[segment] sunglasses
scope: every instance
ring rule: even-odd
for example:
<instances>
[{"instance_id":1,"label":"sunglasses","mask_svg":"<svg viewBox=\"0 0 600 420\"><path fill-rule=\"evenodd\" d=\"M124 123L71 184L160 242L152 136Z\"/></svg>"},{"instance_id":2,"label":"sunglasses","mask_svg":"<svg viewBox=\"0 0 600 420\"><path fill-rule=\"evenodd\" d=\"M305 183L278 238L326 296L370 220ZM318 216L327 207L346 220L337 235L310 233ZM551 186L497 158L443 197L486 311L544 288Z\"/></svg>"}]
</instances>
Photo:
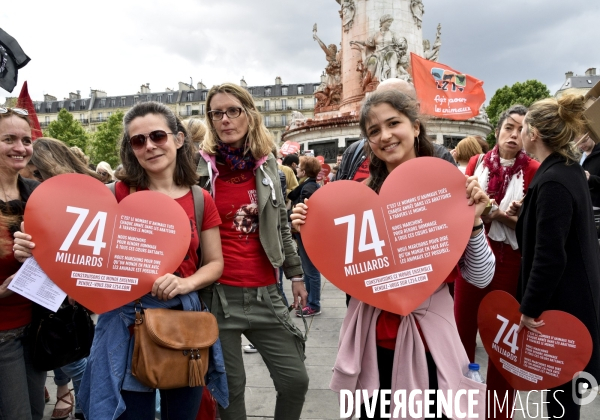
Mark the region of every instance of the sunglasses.
<instances>
[{"instance_id":1,"label":"sunglasses","mask_svg":"<svg viewBox=\"0 0 600 420\"><path fill-rule=\"evenodd\" d=\"M242 114L243 109L239 107L231 107L224 111L217 110L209 111L208 113L211 120L214 121L222 120L223 116L226 115L229 119L233 119L238 117Z\"/></svg>"},{"instance_id":2,"label":"sunglasses","mask_svg":"<svg viewBox=\"0 0 600 420\"><path fill-rule=\"evenodd\" d=\"M14 108L0 107L0 114L6 114L12 111L13 112L20 115L27 116L29 115L28 111L26 109L18 108Z\"/></svg>"},{"instance_id":3,"label":"sunglasses","mask_svg":"<svg viewBox=\"0 0 600 420\"><path fill-rule=\"evenodd\" d=\"M109 174L106 172L99 172L97 173L101 176L106 176Z\"/></svg>"},{"instance_id":4,"label":"sunglasses","mask_svg":"<svg viewBox=\"0 0 600 420\"><path fill-rule=\"evenodd\" d=\"M142 149L145 145L147 139L150 139L154 145L159 146L163 145L167 142L168 134L174 134L172 133L168 133L162 130L155 130L146 135L144 134L140 134L130 137L130 142L132 149L137 150Z\"/></svg>"}]
</instances>

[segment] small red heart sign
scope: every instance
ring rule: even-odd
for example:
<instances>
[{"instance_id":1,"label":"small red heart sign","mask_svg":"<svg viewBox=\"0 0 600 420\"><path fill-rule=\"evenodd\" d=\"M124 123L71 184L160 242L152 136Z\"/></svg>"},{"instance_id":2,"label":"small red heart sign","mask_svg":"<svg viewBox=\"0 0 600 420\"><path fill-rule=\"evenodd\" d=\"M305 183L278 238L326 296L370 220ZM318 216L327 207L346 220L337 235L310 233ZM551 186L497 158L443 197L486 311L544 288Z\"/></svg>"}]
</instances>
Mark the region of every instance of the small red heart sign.
<instances>
[{"instance_id":1,"label":"small red heart sign","mask_svg":"<svg viewBox=\"0 0 600 420\"><path fill-rule=\"evenodd\" d=\"M42 183L34 192L28 201L24 217L26 229L36 244L33 254L42 269L63 291L89 309L97 313L103 313L128 303L151 291L153 283L158 277L176 270L185 256L190 244L190 222L185 212L177 202L165 195L154 191L142 191L131 194L118 203L110 190L102 183L88 176L77 174L64 174L52 178Z\"/></svg>"},{"instance_id":2,"label":"small red heart sign","mask_svg":"<svg viewBox=\"0 0 600 420\"><path fill-rule=\"evenodd\" d=\"M321 165L323 165L325 162L325 158L322 156L316 156L316 158Z\"/></svg>"},{"instance_id":3,"label":"small red heart sign","mask_svg":"<svg viewBox=\"0 0 600 420\"><path fill-rule=\"evenodd\" d=\"M321 165L321 169L318 175L317 176L317 181L320 181L326 178L328 178L327 177L331 171L331 166L325 163L324 163L322 164Z\"/></svg>"},{"instance_id":4,"label":"small red heart sign","mask_svg":"<svg viewBox=\"0 0 600 420\"><path fill-rule=\"evenodd\" d=\"M402 315L408 315L439 287L453 269L463 253L471 233L474 219L474 210L466 198L466 178L455 166L439 158L423 157L404 162L388 175L378 195L365 185L354 181L339 181L327 184L311 196L306 223L301 229L303 243L311 260L323 275L340 289L362 301L384 310Z\"/></svg>"},{"instance_id":5,"label":"small red heart sign","mask_svg":"<svg viewBox=\"0 0 600 420\"><path fill-rule=\"evenodd\" d=\"M546 323L537 330L543 334L538 335L524 328L517 334L521 315L518 301L508 293L503 291L492 291L481 302L478 313L478 322L481 339L491 361L514 389L524 391L549 389L571 381L575 374L583 370L590 360L592 352L592 339L585 325L574 316L563 311L551 310L543 312L539 318Z\"/></svg>"},{"instance_id":6,"label":"small red heart sign","mask_svg":"<svg viewBox=\"0 0 600 420\"><path fill-rule=\"evenodd\" d=\"M281 147L280 151L281 155L285 157L286 156L290 154L297 154L300 149L300 144L296 142L286 141Z\"/></svg>"}]
</instances>

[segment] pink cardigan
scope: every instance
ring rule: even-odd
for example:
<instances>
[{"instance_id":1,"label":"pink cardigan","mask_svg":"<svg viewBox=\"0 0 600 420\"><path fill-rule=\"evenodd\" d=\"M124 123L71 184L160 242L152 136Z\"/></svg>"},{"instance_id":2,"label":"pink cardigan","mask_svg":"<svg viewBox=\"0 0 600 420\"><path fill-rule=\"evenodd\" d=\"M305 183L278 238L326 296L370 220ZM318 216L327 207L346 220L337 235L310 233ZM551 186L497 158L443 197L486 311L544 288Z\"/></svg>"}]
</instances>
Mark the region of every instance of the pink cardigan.
<instances>
[{"instance_id":1,"label":"pink cardigan","mask_svg":"<svg viewBox=\"0 0 600 420\"><path fill-rule=\"evenodd\" d=\"M475 395L476 405L473 410L481 419L485 419L486 386L463 376L467 373L469 361L456 329L453 308L453 301L448 291L446 284L442 284L436 291L408 316L402 318L398 332L394 357L392 377L392 396L395 390L406 390L407 394L414 389L424 390L428 388L428 372L424 345L417 327L418 322L437 367L438 383L439 389L444 392L452 390L453 397L459 389L475 389L480 391ZM338 393L343 389L353 391L360 389L368 390L370 398L375 389L379 389L379 377L377 365L376 342L376 323L381 310L352 298L340 332L338 352L330 388ZM461 412L467 412L467 398L462 396L460 408ZM392 397L391 412L393 413L394 403Z\"/></svg>"}]
</instances>

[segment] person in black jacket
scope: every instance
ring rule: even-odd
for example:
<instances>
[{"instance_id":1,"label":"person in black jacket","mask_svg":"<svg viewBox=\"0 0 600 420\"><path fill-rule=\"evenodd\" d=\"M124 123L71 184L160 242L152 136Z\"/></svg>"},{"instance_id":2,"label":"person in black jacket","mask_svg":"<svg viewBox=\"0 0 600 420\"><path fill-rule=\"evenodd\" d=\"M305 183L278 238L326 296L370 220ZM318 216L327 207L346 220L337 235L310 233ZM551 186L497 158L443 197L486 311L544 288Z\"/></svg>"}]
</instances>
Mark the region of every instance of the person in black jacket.
<instances>
[{"instance_id":1,"label":"person in black jacket","mask_svg":"<svg viewBox=\"0 0 600 420\"><path fill-rule=\"evenodd\" d=\"M594 207L600 207L600 143L596 144L594 142L589 135L586 135L586 139L581 142L579 147L585 154L582 165L586 175L591 196L592 203Z\"/></svg>"},{"instance_id":2,"label":"person in black jacket","mask_svg":"<svg viewBox=\"0 0 600 420\"><path fill-rule=\"evenodd\" d=\"M564 95L560 99L550 98L536 102L530 107L523 124L522 135L525 150L542 162L528 189L516 228L517 239L522 253L522 264L518 290L521 318L519 329L526 328L537 333L544 332L536 330L545 325L542 313L547 310L558 310L567 312L578 318L588 328L593 344L592 356L584 371L595 377L597 382L600 377L600 255L594 224L592 206L584 171L578 163L579 155L571 141L585 129L584 106L583 95ZM572 395L572 384L569 382L550 390L547 406L549 418L578 419L580 407ZM517 205L514 201L510 211L516 213Z\"/></svg>"},{"instance_id":3,"label":"person in black jacket","mask_svg":"<svg viewBox=\"0 0 600 420\"><path fill-rule=\"evenodd\" d=\"M298 253L301 259L304 273L304 281L308 296L307 306L302 309L302 314L297 310L297 316L313 316L321 314L320 296L321 286L321 275L308 256L304 247L300 233L294 233L294 237L297 241L298 245ZM315 157L302 156L299 161L298 172L299 177L308 177L298 187L289 193L288 197L292 202L292 208L298 203L308 199L319 187L316 178L321 169L321 165Z\"/></svg>"}]
</instances>

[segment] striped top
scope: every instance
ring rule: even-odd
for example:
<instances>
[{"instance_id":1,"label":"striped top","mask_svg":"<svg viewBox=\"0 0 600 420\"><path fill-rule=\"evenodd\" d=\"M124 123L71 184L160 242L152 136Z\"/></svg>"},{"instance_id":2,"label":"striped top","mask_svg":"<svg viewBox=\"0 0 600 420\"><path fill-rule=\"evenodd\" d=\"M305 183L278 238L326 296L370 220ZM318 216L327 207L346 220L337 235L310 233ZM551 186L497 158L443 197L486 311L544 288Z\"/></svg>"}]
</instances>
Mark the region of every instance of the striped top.
<instances>
[{"instance_id":1,"label":"striped top","mask_svg":"<svg viewBox=\"0 0 600 420\"><path fill-rule=\"evenodd\" d=\"M459 265L462 277L471 284L479 288L483 288L490 284L495 272L495 257L487 241L484 230L482 228L479 233L474 237L470 238L464 253L459 261Z\"/></svg>"}]
</instances>

